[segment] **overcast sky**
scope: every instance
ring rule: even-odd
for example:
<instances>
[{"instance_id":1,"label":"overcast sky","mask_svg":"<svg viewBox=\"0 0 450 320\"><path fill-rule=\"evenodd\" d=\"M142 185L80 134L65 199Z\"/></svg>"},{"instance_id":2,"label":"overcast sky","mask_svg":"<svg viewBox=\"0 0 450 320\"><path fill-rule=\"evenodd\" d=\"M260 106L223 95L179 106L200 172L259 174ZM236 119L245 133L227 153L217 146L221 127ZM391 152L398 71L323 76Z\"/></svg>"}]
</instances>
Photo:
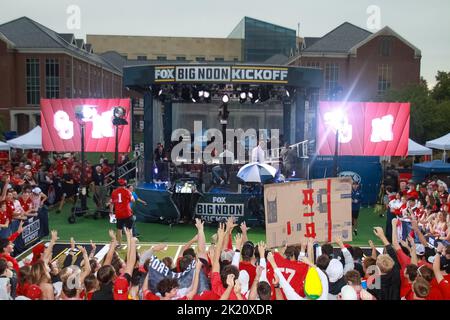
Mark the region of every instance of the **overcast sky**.
<instances>
[{"instance_id":1,"label":"overcast sky","mask_svg":"<svg viewBox=\"0 0 450 320\"><path fill-rule=\"evenodd\" d=\"M130 0L122 1L100 0L2 0L0 15L0 24L22 16L27 16L58 32L74 33L79 37L85 38L86 34L106 34L205 37L226 37L244 16L248 16L297 30L298 23L300 23L300 36L322 36L342 23L347 21L366 29L371 29L380 20L381 27L388 25L422 51L422 75L432 86L435 82L435 76L438 70L450 71L450 0L444 0L319 0L228 0L224 1L212 0ZM80 29L70 29L67 22L74 23L73 15L66 13L72 4L80 8ZM378 21L373 7L367 12L370 6L376 6L381 10Z\"/></svg>"}]
</instances>

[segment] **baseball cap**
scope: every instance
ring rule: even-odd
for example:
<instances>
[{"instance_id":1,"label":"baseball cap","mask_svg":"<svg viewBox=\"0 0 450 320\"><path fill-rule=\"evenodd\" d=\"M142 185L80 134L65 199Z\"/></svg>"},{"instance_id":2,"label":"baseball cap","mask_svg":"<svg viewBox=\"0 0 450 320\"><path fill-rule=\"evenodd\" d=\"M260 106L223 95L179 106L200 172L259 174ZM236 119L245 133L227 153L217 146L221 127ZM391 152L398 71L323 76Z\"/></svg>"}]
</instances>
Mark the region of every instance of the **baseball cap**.
<instances>
[{"instance_id":1,"label":"baseball cap","mask_svg":"<svg viewBox=\"0 0 450 320\"><path fill-rule=\"evenodd\" d=\"M343 287L342 286L341 293L342 300L358 300L357 294L354 288L348 285L347 285Z\"/></svg>"},{"instance_id":2,"label":"baseball cap","mask_svg":"<svg viewBox=\"0 0 450 320\"><path fill-rule=\"evenodd\" d=\"M25 169L27 170L31 170L31 166L29 165L25 165Z\"/></svg>"},{"instance_id":3,"label":"baseball cap","mask_svg":"<svg viewBox=\"0 0 450 320\"><path fill-rule=\"evenodd\" d=\"M420 255L424 255L425 253L425 247L421 244L416 244L416 254L422 256Z\"/></svg>"},{"instance_id":4,"label":"baseball cap","mask_svg":"<svg viewBox=\"0 0 450 320\"><path fill-rule=\"evenodd\" d=\"M127 185L127 181L124 179L119 179L118 182L119 185L122 186L126 186Z\"/></svg>"},{"instance_id":5,"label":"baseball cap","mask_svg":"<svg viewBox=\"0 0 450 320\"><path fill-rule=\"evenodd\" d=\"M114 300L128 300L128 292L129 284L127 279L123 277L118 277L120 278L117 278L114 284L114 290L113 292Z\"/></svg>"},{"instance_id":6,"label":"baseball cap","mask_svg":"<svg viewBox=\"0 0 450 320\"><path fill-rule=\"evenodd\" d=\"M234 255L234 253L233 251L228 249L229 250L226 250L222 251L221 256L221 261L223 262L227 262L231 263Z\"/></svg>"},{"instance_id":7,"label":"baseball cap","mask_svg":"<svg viewBox=\"0 0 450 320\"><path fill-rule=\"evenodd\" d=\"M32 193L39 194L43 191L38 187L37 187L33 189L32 192Z\"/></svg>"},{"instance_id":8,"label":"baseball cap","mask_svg":"<svg viewBox=\"0 0 450 320\"><path fill-rule=\"evenodd\" d=\"M33 300L37 300L41 298L42 292L39 286L38 286L34 284L32 285L30 285L27 290L25 296L30 299Z\"/></svg>"},{"instance_id":9,"label":"baseball cap","mask_svg":"<svg viewBox=\"0 0 450 320\"><path fill-rule=\"evenodd\" d=\"M340 278L342 278L344 274L343 267L342 263L339 260L335 259L331 259L331 260L326 270L326 272L328 276L331 283L337 282Z\"/></svg>"}]
</instances>

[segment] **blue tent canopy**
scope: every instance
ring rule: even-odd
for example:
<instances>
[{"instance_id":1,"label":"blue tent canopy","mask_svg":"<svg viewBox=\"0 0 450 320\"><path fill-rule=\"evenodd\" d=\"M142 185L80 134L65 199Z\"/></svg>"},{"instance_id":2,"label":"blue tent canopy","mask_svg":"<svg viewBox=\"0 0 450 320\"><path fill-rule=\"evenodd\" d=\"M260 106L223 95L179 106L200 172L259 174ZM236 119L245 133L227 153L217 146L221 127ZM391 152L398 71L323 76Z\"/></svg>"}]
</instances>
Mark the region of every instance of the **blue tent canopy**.
<instances>
[{"instance_id":1,"label":"blue tent canopy","mask_svg":"<svg viewBox=\"0 0 450 320\"><path fill-rule=\"evenodd\" d=\"M450 174L450 163L446 163L440 160L433 160L435 161L421 163L419 164L414 164L413 167L413 180L417 182L419 182L425 180L429 175L436 174Z\"/></svg>"}]
</instances>

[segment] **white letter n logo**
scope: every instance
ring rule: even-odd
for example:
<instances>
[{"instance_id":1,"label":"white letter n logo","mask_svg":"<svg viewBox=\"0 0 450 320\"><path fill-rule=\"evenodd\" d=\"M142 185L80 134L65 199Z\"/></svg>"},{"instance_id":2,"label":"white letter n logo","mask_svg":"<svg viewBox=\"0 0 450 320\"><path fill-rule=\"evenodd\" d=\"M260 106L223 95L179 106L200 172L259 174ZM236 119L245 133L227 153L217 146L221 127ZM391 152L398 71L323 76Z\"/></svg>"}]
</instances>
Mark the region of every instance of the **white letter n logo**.
<instances>
[{"instance_id":1,"label":"white letter n logo","mask_svg":"<svg viewBox=\"0 0 450 320\"><path fill-rule=\"evenodd\" d=\"M394 119L392 115L388 115L381 118L377 118L372 120L372 127L371 142L378 143L378 142L387 141L392 141L393 139L393 132L392 130Z\"/></svg>"}]
</instances>

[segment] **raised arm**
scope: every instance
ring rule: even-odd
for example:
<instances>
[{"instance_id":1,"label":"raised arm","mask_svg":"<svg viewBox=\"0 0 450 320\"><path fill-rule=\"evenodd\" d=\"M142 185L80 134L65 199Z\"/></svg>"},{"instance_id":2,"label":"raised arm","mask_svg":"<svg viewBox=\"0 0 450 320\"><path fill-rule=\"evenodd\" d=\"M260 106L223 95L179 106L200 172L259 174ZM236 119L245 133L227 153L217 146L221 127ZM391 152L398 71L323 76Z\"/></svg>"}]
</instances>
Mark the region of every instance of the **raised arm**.
<instances>
[{"instance_id":1,"label":"raised arm","mask_svg":"<svg viewBox=\"0 0 450 320\"><path fill-rule=\"evenodd\" d=\"M91 268L89 260L89 256L88 256L86 248L85 248L82 246L78 246L77 248L79 249L83 256L83 271L81 274L81 280L80 278L81 283L84 283L85 278L91 273Z\"/></svg>"},{"instance_id":2,"label":"raised arm","mask_svg":"<svg viewBox=\"0 0 450 320\"><path fill-rule=\"evenodd\" d=\"M241 234L236 234L235 239L235 252L233 256L232 263L232 265L237 266L235 267L239 268L240 259L241 255L242 243L243 239Z\"/></svg>"},{"instance_id":3,"label":"raised arm","mask_svg":"<svg viewBox=\"0 0 450 320\"><path fill-rule=\"evenodd\" d=\"M195 225L197 229L197 233L198 251L198 256L204 259L206 259L206 239L204 231L204 222L201 221L201 219L195 219L196 223Z\"/></svg>"},{"instance_id":4,"label":"raised arm","mask_svg":"<svg viewBox=\"0 0 450 320\"><path fill-rule=\"evenodd\" d=\"M132 230L130 229L125 228L125 232L127 236L129 245L128 247L127 256L126 268L125 273L129 274L131 276L133 273L134 268L136 264L136 241L137 239L132 236Z\"/></svg>"},{"instance_id":5,"label":"raised arm","mask_svg":"<svg viewBox=\"0 0 450 320\"><path fill-rule=\"evenodd\" d=\"M418 224L417 220L413 219L411 221L411 225L414 232L418 236L420 243L426 247L428 245L427 241L425 237L420 230Z\"/></svg>"},{"instance_id":6,"label":"raised arm","mask_svg":"<svg viewBox=\"0 0 450 320\"><path fill-rule=\"evenodd\" d=\"M297 294L290 284L287 281L284 277L281 271L276 264L275 260L272 253L270 252L269 251L267 258L267 259L272 266L273 269L275 273L278 277L280 282L280 285L284 292L288 300L305 300L301 296Z\"/></svg>"},{"instance_id":7,"label":"raised arm","mask_svg":"<svg viewBox=\"0 0 450 320\"><path fill-rule=\"evenodd\" d=\"M186 297L189 299L187 300L192 300L193 298L197 293L199 285L199 281L202 265L201 261L198 259L197 258L195 272L191 286L191 287L190 291L186 294Z\"/></svg>"},{"instance_id":8,"label":"raised arm","mask_svg":"<svg viewBox=\"0 0 450 320\"><path fill-rule=\"evenodd\" d=\"M95 257L96 251L96 247L95 242L94 244L92 240L90 240L91 248L90 254L89 255L89 259L93 259Z\"/></svg>"},{"instance_id":9,"label":"raised arm","mask_svg":"<svg viewBox=\"0 0 450 320\"><path fill-rule=\"evenodd\" d=\"M228 300L232 291L234 288L234 274L229 274L226 279L227 287L226 289L220 298L220 300Z\"/></svg>"},{"instance_id":10,"label":"raised arm","mask_svg":"<svg viewBox=\"0 0 450 320\"><path fill-rule=\"evenodd\" d=\"M249 290L248 300L257 300L258 295L257 292L258 285L260 281L261 275L264 268L260 265L261 266L257 266L256 270L256 274L253 283L252 283L250 291Z\"/></svg>"},{"instance_id":11,"label":"raised arm","mask_svg":"<svg viewBox=\"0 0 450 320\"><path fill-rule=\"evenodd\" d=\"M438 284L444 279L442 272L440 269L440 261L441 257L439 253L438 252L435 256L435 258L433 264L433 269L436 280Z\"/></svg>"},{"instance_id":12,"label":"raised arm","mask_svg":"<svg viewBox=\"0 0 450 320\"><path fill-rule=\"evenodd\" d=\"M52 259L53 248L57 240L59 239L57 231L53 230L51 232L51 238L50 242L48 246L44 251L43 258L44 261L51 261Z\"/></svg>"},{"instance_id":13,"label":"raised arm","mask_svg":"<svg viewBox=\"0 0 450 320\"><path fill-rule=\"evenodd\" d=\"M408 237L408 240L410 244L410 248L409 246L411 257L411 264L418 265L418 259L416 250L415 246L415 242L413 238L412 237Z\"/></svg>"},{"instance_id":14,"label":"raised arm","mask_svg":"<svg viewBox=\"0 0 450 320\"><path fill-rule=\"evenodd\" d=\"M372 240L368 240L370 241L368 242L371 249L371 257L376 260L377 258L378 253L374 244Z\"/></svg>"},{"instance_id":15,"label":"raised arm","mask_svg":"<svg viewBox=\"0 0 450 320\"><path fill-rule=\"evenodd\" d=\"M397 251L397 250L401 250L401 248L399 244L399 241L397 233L397 225L399 220L397 218L393 218L391 224L392 222L392 244L393 248Z\"/></svg>"},{"instance_id":16,"label":"raised arm","mask_svg":"<svg viewBox=\"0 0 450 320\"><path fill-rule=\"evenodd\" d=\"M212 273L216 272L220 272L220 258L222 250L222 246L224 242L225 234L225 225L221 223L220 223L217 234L218 238L216 250L215 248L214 253L214 258L212 262Z\"/></svg>"},{"instance_id":17,"label":"raised arm","mask_svg":"<svg viewBox=\"0 0 450 320\"><path fill-rule=\"evenodd\" d=\"M344 274L348 271L353 270L354 268L354 263L353 258L351 254L346 247L345 247L341 237L337 236L339 237L336 237L336 244L339 246L344 257L345 262L344 269Z\"/></svg>"},{"instance_id":18,"label":"raised arm","mask_svg":"<svg viewBox=\"0 0 450 320\"><path fill-rule=\"evenodd\" d=\"M112 260L117 244L116 236L114 231L113 230L109 230L109 234L111 239L109 249L104 261L103 266L110 265L111 265Z\"/></svg>"},{"instance_id":19,"label":"raised arm","mask_svg":"<svg viewBox=\"0 0 450 320\"><path fill-rule=\"evenodd\" d=\"M245 221L241 223L240 227L242 234L242 243L246 243L248 240L248 230L250 230L250 228L246 226L246 222Z\"/></svg>"},{"instance_id":20,"label":"raised arm","mask_svg":"<svg viewBox=\"0 0 450 320\"><path fill-rule=\"evenodd\" d=\"M183 246L181 250L181 254L183 254L184 251L190 248L191 248L192 245L197 242L198 238L198 234L197 234Z\"/></svg>"}]
</instances>

